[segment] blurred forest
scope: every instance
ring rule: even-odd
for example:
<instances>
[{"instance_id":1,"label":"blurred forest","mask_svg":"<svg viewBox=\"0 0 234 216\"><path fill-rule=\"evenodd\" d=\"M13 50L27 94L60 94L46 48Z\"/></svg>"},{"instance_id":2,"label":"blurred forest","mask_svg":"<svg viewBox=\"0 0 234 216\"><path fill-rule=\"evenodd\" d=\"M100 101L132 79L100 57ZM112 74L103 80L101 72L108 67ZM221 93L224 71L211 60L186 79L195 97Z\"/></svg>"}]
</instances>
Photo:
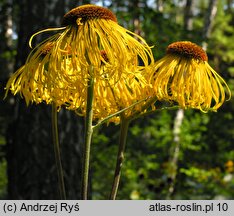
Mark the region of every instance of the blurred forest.
<instances>
[{"instance_id":1,"label":"blurred forest","mask_svg":"<svg viewBox=\"0 0 234 216\"><path fill-rule=\"evenodd\" d=\"M18 96L9 95L4 101L4 87L10 75L24 63L29 52L28 40L33 33L45 28L61 26L60 21L64 14L74 7L84 4L91 3L110 8L116 15L120 24L145 38L149 45L154 46L153 51L156 59L161 58L165 53L166 47L172 42L184 40L189 40L198 44L207 50L210 65L225 79L234 94L234 0L119 0L114 1L50 0L0 0L0 92L1 96L0 117L0 199L59 199L57 187L57 179L51 134L51 108L45 105L31 105L27 107L24 100ZM121 181L117 199L234 199L234 99L224 104L216 113L204 113L194 110L185 110L161 111L146 117L136 120L131 123L127 140L127 146ZM94 135L91 149L90 186L90 199L107 199L110 193L117 151L119 125L102 126ZM66 187L68 199L80 199L80 177L84 119L65 109L59 112L59 128ZM36 37L34 43L40 42L44 37L48 37L49 33L44 33Z\"/></svg>"}]
</instances>

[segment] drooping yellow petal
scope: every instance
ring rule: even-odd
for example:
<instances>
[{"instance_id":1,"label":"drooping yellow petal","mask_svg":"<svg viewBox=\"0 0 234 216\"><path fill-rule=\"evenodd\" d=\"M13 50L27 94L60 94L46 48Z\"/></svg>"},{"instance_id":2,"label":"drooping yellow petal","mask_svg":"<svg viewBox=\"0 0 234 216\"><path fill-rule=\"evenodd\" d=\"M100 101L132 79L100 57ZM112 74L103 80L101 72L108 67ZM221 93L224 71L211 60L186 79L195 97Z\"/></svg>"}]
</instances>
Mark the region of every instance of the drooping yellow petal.
<instances>
[{"instance_id":1,"label":"drooping yellow petal","mask_svg":"<svg viewBox=\"0 0 234 216\"><path fill-rule=\"evenodd\" d=\"M31 47L32 39L38 34L47 31L57 31L57 33L43 41L34 48L29 55L24 66L19 69L9 80L6 87L6 95L10 89L14 95L18 93L25 99L27 104L44 102L48 104L53 102L58 107L63 106L71 110L75 110L77 114L85 116L87 91L87 87L90 76L94 77L94 100L93 107L95 119L102 119L136 102L149 96L149 85L146 81L144 74L147 69L154 61L151 49L143 38L118 25L117 20L113 13L107 9L93 5L85 5L76 8L65 14L63 21L64 27L51 29L46 29L34 34L29 41ZM130 115L134 110L140 110L141 105L137 104L133 109L126 111L126 115ZM94 69L91 75L89 69L91 65Z\"/></svg>"},{"instance_id":2,"label":"drooping yellow petal","mask_svg":"<svg viewBox=\"0 0 234 216\"><path fill-rule=\"evenodd\" d=\"M178 103L183 108L192 108L199 109L204 112L211 110L215 111L225 102L225 98L230 99L231 93L226 83L220 75L212 69L208 63L208 58L206 53L197 45L188 41L184 41L180 42L175 42L168 46L167 52L166 56L156 62L154 68L153 72L150 78L150 81L154 89L154 93L160 101L161 100L170 101Z\"/></svg>"}]
</instances>

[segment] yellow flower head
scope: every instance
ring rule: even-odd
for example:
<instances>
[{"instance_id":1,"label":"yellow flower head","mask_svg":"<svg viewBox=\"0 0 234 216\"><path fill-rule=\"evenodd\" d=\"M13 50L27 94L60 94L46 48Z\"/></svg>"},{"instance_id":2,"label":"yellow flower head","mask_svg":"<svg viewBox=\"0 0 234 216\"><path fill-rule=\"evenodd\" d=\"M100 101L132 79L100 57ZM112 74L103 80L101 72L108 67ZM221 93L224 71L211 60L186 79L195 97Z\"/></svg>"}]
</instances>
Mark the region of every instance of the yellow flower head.
<instances>
[{"instance_id":1,"label":"yellow flower head","mask_svg":"<svg viewBox=\"0 0 234 216\"><path fill-rule=\"evenodd\" d=\"M6 87L7 93L10 89L13 94L20 93L25 99L27 103L34 102L38 103L43 102L49 103L54 102L58 107L65 106L69 109L74 110L81 115L85 115L87 91L87 84L90 77L94 77L94 101L93 106L94 114L94 118L103 118L112 113L127 105L136 102L140 97L138 95L143 92L139 88L145 85L145 81L141 82L140 77L143 81L142 71L153 62L153 57L151 49L142 38L122 27L118 24L115 15L109 10L105 8L93 5L85 5L76 8L65 14L62 22L65 27L54 29L49 29L43 30L33 35L29 43L31 44L33 37L39 33L46 31L58 30L58 33L48 38L33 49L26 61L25 65L18 70L9 80ZM139 66L139 61L143 62L143 66ZM118 97L121 101L113 101ZM139 97L133 100L133 95ZM90 67L94 68L90 74ZM113 95L113 88L115 93Z\"/></svg>"},{"instance_id":2,"label":"yellow flower head","mask_svg":"<svg viewBox=\"0 0 234 216\"><path fill-rule=\"evenodd\" d=\"M73 9L64 15L62 23L65 27L58 33L45 40L45 42L50 42L54 44L48 57L48 70L52 77L60 76L61 79L70 80L70 84L73 85L78 79L80 77L75 75L82 74L83 79L78 81L80 82L87 83L87 79L91 76L96 77L111 76L117 73L119 77L124 73L131 73L137 69L140 59L146 67L154 59L150 48L144 40L144 39L137 35L118 25L115 15L109 10L100 6L90 5L84 5ZM70 66L75 71L72 78L63 71L67 69L63 65L64 59L69 59ZM36 54L37 52L33 51L26 62L34 65L38 57ZM103 50L105 50L108 61L107 63L100 53ZM106 69L105 74L101 68L102 62L105 62ZM91 65L94 69L93 75L88 72ZM35 49L39 50L44 47L40 45ZM42 32L48 30L43 30L35 34L35 35ZM30 41L30 45L33 36Z\"/></svg>"},{"instance_id":3,"label":"yellow flower head","mask_svg":"<svg viewBox=\"0 0 234 216\"><path fill-rule=\"evenodd\" d=\"M226 83L223 79L208 63L208 58L206 53L200 46L188 41L174 42L168 46L166 56L155 62L154 71L151 77L151 84L153 85L155 94L159 100L164 100L177 102L182 108L195 108L205 112L209 110L215 111L224 103L226 95L225 90L226 89L229 100L231 96L231 93Z\"/></svg>"}]
</instances>

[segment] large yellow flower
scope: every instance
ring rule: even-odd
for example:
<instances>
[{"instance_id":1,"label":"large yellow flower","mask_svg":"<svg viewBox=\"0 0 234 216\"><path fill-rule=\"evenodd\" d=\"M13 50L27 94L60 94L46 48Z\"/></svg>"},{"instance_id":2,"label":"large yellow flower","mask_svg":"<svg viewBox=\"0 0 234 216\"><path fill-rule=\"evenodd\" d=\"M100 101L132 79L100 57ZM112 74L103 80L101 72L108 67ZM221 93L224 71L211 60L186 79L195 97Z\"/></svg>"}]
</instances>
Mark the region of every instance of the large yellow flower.
<instances>
[{"instance_id":1,"label":"large yellow flower","mask_svg":"<svg viewBox=\"0 0 234 216\"><path fill-rule=\"evenodd\" d=\"M85 5L76 8L64 15L63 22L66 27L59 30L60 32L48 38L31 51L24 66L19 69L10 79L7 85L7 90L11 90L15 94L19 92L24 96L27 102L32 101L39 102L48 96L46 92L44 96L39 96L37 92L42 91L42 85L45 92L55 89L62 89L79 90L86 86L90 76L100 79L108 80L112 78L112 82L117 83L120 78L123 74L128 75L139 72L139 61L143 62L143 66L147 66L153 62L153 56L150 48L142 38L124 28L117 24L116 16L109 10L105 8L93 5ZM94 67L93 74L90 74L90 66ZM101 54L102 50L105 50L106 59ZM47 103L54 98L46 99ZM105 70L103 70L103 63L105 66ZM44 31L49 31L52 29L47 29ZM40 99L37 100L38 95Z\"/></svg>"},{"instance_id":2,"label":"large yellow flower","mask_svg":"<svg viewBox=\"0 0 234 216\"><path fill-rule=\"evenodd\" d=\"M64 15L62 24L66 26L62 30L62 31L45 40L43 43L47 43L49 42L54 44L48 57L48 70L51 77L55 77L59 76L62 79L69 80L71 85L78 81L87 84L87 80L90 76L97 77L97 76L104 77L112 77L113 74L117 74L120 76L124 73L132 73L136 71L140 60L146 66L153 61L153 56L150 48L147 44L144 39L137 35L118 25L115 15L109 10L105 8L93 5L85 5L75 8ZM26 63L33 65L37 62L38 54L43 47L41 44L30 55ZM64 59L69 59L69 67L73 68L74 72L72 77L63 71L67 69L62 63ZM105 62L105 59L100 54L101 50L105 50L109 62ZM101 65L104 60L106 69L104 75ZM94 67L93 74L90 74L90 66ZM81 81L79 78L80 73L83 78ZM116 81L117 81L119 77L115 75Z\"/></svg>"},{"instance_id":3,"label":"large yellow flower","mask_svg":"<svg viewBox=\"0 0 234 216\"><path fill-rule=\"evenodd\" d=\"M146 82L143 74L145 70L153 61L153 56L150 48L142 38L124 28L117 24L116 18L112 12L105 8L92 5L85 5L76 8L67 13L63 19L63 23L66 27L60 28L58 33L48 38L32 50L25 63L9 80L6 87L7 93L10 89L14 95L18 93L26 99L27 105L31 102L39 103L44 102L49 104L53 102L58 107L65 106L69 109L74 110L81 115L85 115L88 81L90 77L94 78L94 101L93 106L94 114L94 118L101 119L143 98L147 97L146 89ZM140 62L144 64L139 67ZM90 67L93 68L91 73Z\"/></svg>"},{"instance_id":4,"label":"large yellow flower","mask_svg":"<svg viewBox=\"0 0 234 216\"><path fill-rule=\"evenodd\" d=\"M50 54L51 44L46 44L42 50L41 48L41 53L38 64L28 70L29 65L22 66L9 80L6 87L7 90L6 94L10 90L15 94L20 93L21 96L25 98L27 105L31 102L39 103L44 102L48 104L55 103L58 108L64 106L70 110L75 110L77 114L82 116L85 115L87 102L86 103L87 93L87 85L78 81L83 79L81 74L76 74L77 71L72 68L70 63L70 59L66 59L62 61L62 65L67 68L64 71L68 76L73 77L75 73L79 78L76 83L74 81L72 87L70 84L70 80L65 80L58 77L51 78L48 70L47 61L48 55ZM114 74L110 77L104 76L98 76L94 78L94 90L93 115L94 119L102 119L125 108L139 101L143 101L125 112L126 117L131 115L134 111L141 110L141 108L147 101L146 99L150 98L149 89L149 85L146 80L146 73L150 71L150 67L145 67L139 66L134 73L123 74L120 78L118 74ZM107 59L106 54L103 50L99 57L105 59L101 65L101 72L105 75L107 69L104 62L108 62L108 57ZM115 122L119 123L119 117L109 120ZM116 81L118 76L118 81Z\"/></svg>"},{"instance_id":5,"label":"large yellow flower","mask_svg":"<svg viewBox=\"0 0 234 216\"><path fill-rule=\"evenodd\" d=\"M208 64L208 58L206 53L200 46L188 41L174 42L168 46L166 56L156 62L155 61L154 71L151 77L151 84L153 85L154 91L158 99L176 102L183 108L195 108L205 112L209 110L216 111L224 102L227 94L229 100L231 96L231 92L223 78Z\"/></svg>"}]
</instances>

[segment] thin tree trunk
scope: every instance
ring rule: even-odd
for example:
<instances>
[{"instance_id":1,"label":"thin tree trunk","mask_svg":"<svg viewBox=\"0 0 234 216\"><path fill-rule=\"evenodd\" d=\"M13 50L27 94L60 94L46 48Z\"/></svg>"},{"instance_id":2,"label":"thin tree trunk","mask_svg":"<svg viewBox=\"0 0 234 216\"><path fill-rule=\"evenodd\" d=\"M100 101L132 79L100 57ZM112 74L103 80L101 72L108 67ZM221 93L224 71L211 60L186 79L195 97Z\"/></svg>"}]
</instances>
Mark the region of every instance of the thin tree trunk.
<instances>
[{"instance_id":1,"label":"thin tree trunk","mask_svg":"<svg viewBox=\"0 0 234 216\"><path fill-rule=\"evenodd\" d=\"M184 11L184 29L187 31L191 31L193 27L193 12L194 0L187 0L186 3L186 5Z\"/></svg>"},{"instance_id":2,"label":"thin tree trunk","mask_svg":"<svg viewBox=\"0 0 234 216\"><path fill-rule=\"evenodd\" d=\"M173 139L172 154L170 158L169 165L170 163L170 173L168 176L170 180L169 183L168 195L167 198L170 199L175 189L175 184L178 168L178 164L180 149L181 144L180 135L181 131L181 127L184 117L184 111L183 109L179 109L176 113L176 116L174 120L174 126L173 133L174 137Z\"/></svg>"},{"instance_id":3,"label":"thin tree trunk","mask_svg":"<svg viewBox=\"0 0 234 216\"><path fill-rule=\"evenodd\" d=\"M156 3L156 10L159 12L163 12L164 8L163 0L157 0L155 1Z\"/></svg>"},{"instance_id":4,"label":"thin tree trunk","mask_svg":"<svg viewBox=\"0 0 234 216\"><path fill-rule=\"evenodd\" d=\"M206 14L205 17L203 30L202 39L203 37L203 42L202 46L205 51L207 48L207 41L209 38L211 33L213 21L215 17L217 12L217 8L218 0L210 0L209 3L208 9Z\"/></svg>"},{"instance_id":5,"label":"thin tree trunk","mask_svg":"<svg viewBox=\"0 0 234 216\"><path fill-rule=\"evenodd\" d=\"M139 0L135 0L130 2L129 11L132 12L133 16L132 23L133 21L134 33L135 33L142 36L141 27L140 17L139 10L135 10L135 8L139 8Z\"/></svg>"},{"instance_id":6,"label":"thin tree trunk","mask_svg":"<svg viewBox=\"0 0 234 216\"><path fill-rule=\"evenodd\" d=\"M232 0L227 0L227 10L230 12L228 13L232 13L234 1Z\"/></svg>"},{"instance_id":7,"label":"thin tree trunk","mask_svg":"<svg viewBox=\"0 0 234 216\"><path fill-rule=\"evenodd\" d=\"M13 14L12 8L13 4L13 0L5 0L2 4L2 9L0 15L1 28L0 37L1 39L0 44L0 48L2 57L0 59L0 66L1 70L0 77L1 82L5 82L9 75L9 73L13 71L14 62L13 61L13 16L12 12Z\"/></svg>"}]
</instances>

